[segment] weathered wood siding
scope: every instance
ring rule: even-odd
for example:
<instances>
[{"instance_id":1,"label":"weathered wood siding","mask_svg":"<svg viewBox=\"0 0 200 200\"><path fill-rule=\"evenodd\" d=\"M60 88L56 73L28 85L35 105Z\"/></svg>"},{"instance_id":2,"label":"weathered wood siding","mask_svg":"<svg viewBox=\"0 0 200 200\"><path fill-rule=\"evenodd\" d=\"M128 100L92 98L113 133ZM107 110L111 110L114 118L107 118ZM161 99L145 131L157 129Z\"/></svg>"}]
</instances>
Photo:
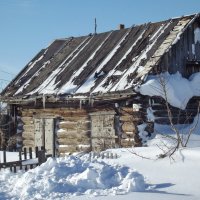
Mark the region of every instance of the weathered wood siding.
<instances>
[{"instance_id":1,"label":"weathered wood siding","mask_svg":"<svg viewBox=\"0 0 200 200\"><path fill-rule=\"evenodd\" d=\"M180 37L181 38L177 37L177 39L176 44L172 46L173 47L169 49L169 51L164 54L159 64L158 64L161 70L164 71L168 71L171 73L175 73L178 71L186 77L187 77L193 73L198 72L200 71L200 65L196 68L191 69L187 69L188 65L188 61L190 63L192 60L195 64L195 62L200 60L200 42L195 42L195 36L194 32L195 28L200 27L199 20L200 19L196 19L196 22L193 23L189 26L187 28Z\"/></svg>"},{"instance_id":2,"label":"weathered wood siding","mask_svg":"<svg viewBox=\"0 0 200 200\"><path fill-rule=\"evenodd\" d=\"M24 107L21 111L22 115L21 119L23 123L23 146L28 147L54 145L50 140L55 140L55 145L57 154L68 153L79 151L88 151L92 150L96 151L109 148L138 146L140 141L138 141L136 136L138 132L137 125L143 123L144 119L143 111L141 111L142 106L131 103L129 105L123 106L123 102L117 109L114 104L105 105L105 108L101 105L94 105L94 107L81 108L47 108L43 109L43 108L32 109L28 107ZM48 120L52 120L49 126L47 126ZM47 152L52 153L50 146ZM55 138L53 134L53 130L55 134ZM136 109L137 106L140 109ZM41 125L45 123L45 126ZM47 137L43 135L47 134Z\"/></svg>"},{"instance_id":3,"label":"weathered wood siding","mask_svg":"<svg viewBox=\"0 0 200 200\"><path fill-rule=\"evenodd\" d=\"M182 110L178 108L173 107L169 105L170 107L171 112L172 116L172 122L175 124L190 124L193 122L194 118L197 114L198 110L198 103L200 99L196 97L193 97L188 103L186 109L184 110ZM155 118L155 123L166 125L170 123L167 110L166 107L165 102L162 98L156 97L158 98L153 97L155 98L151 98L151 106L153 114Z\"/></svg>"},{"instance_id":4,"label":"weathered wood siding","mask_svg":"<svg viewBox=\"0 0 200 200\"><path fill-rule=\"evenodd\" d=\"M40 142L38 143L36 139L35 133L36 133L38 129L41 129L40 125L36 122L41 119L53 119L57 120L55 130L56 149L58 154L66 152L72 152L84 150L90 150L90 121L89 116L85 110L75 109L64 108L44 109L22 109L22 120L24 124L23 129L24 127L23 136L23 147L33 147L39 145L37 144L42 144L41 140L43 135L38 135L38 139ZM46 131L48 131L48 127L47 127ZM51 133L47 133L48 135Z\"/></svg>"}]
</instances>

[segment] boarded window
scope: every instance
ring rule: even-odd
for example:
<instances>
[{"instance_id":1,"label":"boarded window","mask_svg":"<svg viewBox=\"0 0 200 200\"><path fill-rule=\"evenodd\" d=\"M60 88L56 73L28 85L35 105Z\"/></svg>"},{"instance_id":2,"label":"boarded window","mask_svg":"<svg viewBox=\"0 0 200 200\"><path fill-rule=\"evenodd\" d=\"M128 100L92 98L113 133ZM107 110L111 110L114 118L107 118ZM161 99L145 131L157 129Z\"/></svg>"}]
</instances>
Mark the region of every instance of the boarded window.
<instances>
[{"instance_id":1,"label":"boarded window","mask_svg":"<svg viewBox=\"0 0 200 200\"><path fill-rule=\"evenodd\" d=\"M199 72L200 72L200 62L190 61L189 63L189 60L186 66L186 77L188 77L193 74Z\"/></svg>"}]
</instances>

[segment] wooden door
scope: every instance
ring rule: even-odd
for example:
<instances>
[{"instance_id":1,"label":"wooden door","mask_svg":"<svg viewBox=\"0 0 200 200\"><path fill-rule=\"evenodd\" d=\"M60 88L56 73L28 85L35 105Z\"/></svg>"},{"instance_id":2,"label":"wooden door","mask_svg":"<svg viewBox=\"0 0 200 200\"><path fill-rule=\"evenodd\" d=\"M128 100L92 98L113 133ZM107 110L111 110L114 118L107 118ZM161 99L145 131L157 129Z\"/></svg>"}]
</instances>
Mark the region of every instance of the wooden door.
<instances>
[{"instance_id":1,"label":"wooden door","mask_svg":"<svg viewBox=\"0 0 200 200\"><path fill-rule=\"evenodd\" d=\"M55 145L54 144L54 119L52 118L36 118L35 120L34 118L35 132L35 146L42 147L40 146L44 146L45 149L47 154L54 154Z\"/></svg>"},{"instance_id":2,"label":"wooden door","mask_svg":"<svg viewBox=\"0 0 200 200\"><path fill-rule=\"evenodd\" d=\"M48 154L52 154L53 156L54 152L54 119L50 118L51 119L45 119L45 147L46 151Z\"/></svg>"}]
</instances>

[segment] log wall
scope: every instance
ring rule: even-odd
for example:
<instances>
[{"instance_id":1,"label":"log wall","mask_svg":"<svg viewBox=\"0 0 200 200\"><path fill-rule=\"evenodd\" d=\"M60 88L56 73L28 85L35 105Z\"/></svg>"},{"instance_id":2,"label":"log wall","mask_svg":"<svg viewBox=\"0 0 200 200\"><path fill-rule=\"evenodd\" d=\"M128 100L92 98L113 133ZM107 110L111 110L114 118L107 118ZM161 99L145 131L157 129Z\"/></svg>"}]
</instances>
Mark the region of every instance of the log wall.
<instances>
[{"instance_id":1,"label":"log wall","mask_svg":"<svg viewBox=\"0 0 200 200\"><path fill-rule=\"evenodd\" d=\"M57 153L60 154L65 152L86 151L90 151L90 120L89 116L85 110L77 109L61 108L57 108L49 109L51 108L43 109L31 109L25 108L27 109L22 109L22 121L24 125L23 128L23 147L35 147L35 128L34 119L37 118L41 119L44 118L52 118L56 119L55 136Z\"/></svg>"},{"instance_id":2,"label":"log wall","mask_svg":"<svg viewBox=\"0 0 200 200\"><path fill-rule=\"evenodd\" d=\"M173 107L169 105L172 115L172 122L175 124L190 124L193 122L194 118L197 114L198 110L198 103L200 100L200 98L194 97L188 102L186 109L184 110L182 110L178 108ZM159 98L152 98L151 101L151 106L153 113L153 114L155 117L155 123L166 125L169 125L170 123L166 107L165 102L163 99L158 97Z\"/></svg>"}]
</instances>

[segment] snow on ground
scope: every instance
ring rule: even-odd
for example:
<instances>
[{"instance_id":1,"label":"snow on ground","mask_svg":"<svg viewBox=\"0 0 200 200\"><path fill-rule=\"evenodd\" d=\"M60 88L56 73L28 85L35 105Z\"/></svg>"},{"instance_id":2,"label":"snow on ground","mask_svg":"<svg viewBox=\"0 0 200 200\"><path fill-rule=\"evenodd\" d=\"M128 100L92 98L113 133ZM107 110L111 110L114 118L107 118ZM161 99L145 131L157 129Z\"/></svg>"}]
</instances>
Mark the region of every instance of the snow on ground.
<instances>
[{"instance_id":1,"label":"snow on ground","mask_svg":"<svg viewBox=\"0 0 200 200\"><path fill-rule=\"evenodd\" d=\"M190 140L188 147L179 149L171 158L167 157L160 159L159 156L167 146L173 145L174 141L166 136L175 136L168 125L155 125L155 130L166 135L157 134L156 137L148 142L148 147L113 149L107 150L106 153L111 153L118 156L113 159L99 157L99 158L91 156L91 154L85 154L81 153L55 159L49 158L47 162L38 167L27 172L19 172L16 174L12 173L8 170L0 170L0 200L8 199L17 200L63 200L67 199L78 200L86 200L90 199L103 200L128 200L132 199L137 200L172 200L200 200L200 175L199 171L200 167L200 124L199 122ZM186 135L188 130L198 122L198 117L196 117L192 125L179 127L179 129L183 135ZM14 158L14 154L12 152L10 160Z\"/></svg>"},{"instance_id":2,"label":"snow on ground","mask_svg":"<svg viewBox=\"0 0 200 200\"><path fill-rule=\"evenodd\" d=\"M58 159L49 158L47 162L36 168L25 173L21 172L14 174L7 170L0 172L1 190L0 196L2 196L2 192L7 193L7 197L5 199L53 199L57 198L62 199L67 199L72 196L87 194L95 196L108 195L123 195L127 193L136 191L139 192L145 191L146 184L145 183L144 178L141 174L129 167L115 164L111 165L107 164L103 161L96 160L96 159L93 160L87 155L82 158L78 156L71 156L63 158L56 158Z\"/></svg>"},{"instance_id":3,"label":"snow on ground","mask_svg":"<svg viewBox=\"0 0 200 200\"><path fill-rule=\"evenodd\" d=\"M176 74L169 75L171 74L168 73L164 73L160 75L154 76L149 76L147 80L144 84L140 86L139 91L141 94L151 96L160 96L166 99L165 96L164 89L166 90L168 103L175 107L183 109L185 109L188 102L193 96L200 96L200 91L199 87L200 81L200 74L199 72L192 75L187 79L183 77L182 76L178 71Z\"/></svg>"},{"instance_id":4,"label":"snow on ground","mask_svg":"<svg viewBox=\"0 0 200 200\"><path fill-rule=\"evenodd\" d=\"M156 141L160 140L160 134L152 142L151 146L147 147L124 149L115 149L105 151L118 155L117 159L99 158L93 158L88 154L79 154L55 159L49 158L47 162L36 168L27 172L19 172L15 175L7 170L0 171L0 199L24 200L55 199L63 200L67 199L78 200L94 199L101 200L127 200L131 199L138 200L155 199L192 200L198 200L200 197L200 175L199 171L200 167L200 147L183 148L176 152L172 159L166 158L162 159L158 159L158 155L163 152L156 146ZM200 135L194 135L195 139L200 139ZM190 141L192 146L193 140ZM149 158L146 159L141 157Z\"/></svg>"},{"instance_id":5,"label":"snow on ground","mask_svg":"<svg viewBox=\"0 0 200 200\"><path fill-rule=\"evenodd\" d=\"M19 153L15 152L6 152L6 162L19 161L20 160L19 157ZM4 162L4 158L3 151L0 151L0 163L3 163ZM35 153L33 152L32 151L32 156L34 159L31 160L34 160L35 158ZM24 154L22 154L22 160L24 160ZM27 154L27 158L29 159L29 154Z\"/></svg>"}]
</instances>

